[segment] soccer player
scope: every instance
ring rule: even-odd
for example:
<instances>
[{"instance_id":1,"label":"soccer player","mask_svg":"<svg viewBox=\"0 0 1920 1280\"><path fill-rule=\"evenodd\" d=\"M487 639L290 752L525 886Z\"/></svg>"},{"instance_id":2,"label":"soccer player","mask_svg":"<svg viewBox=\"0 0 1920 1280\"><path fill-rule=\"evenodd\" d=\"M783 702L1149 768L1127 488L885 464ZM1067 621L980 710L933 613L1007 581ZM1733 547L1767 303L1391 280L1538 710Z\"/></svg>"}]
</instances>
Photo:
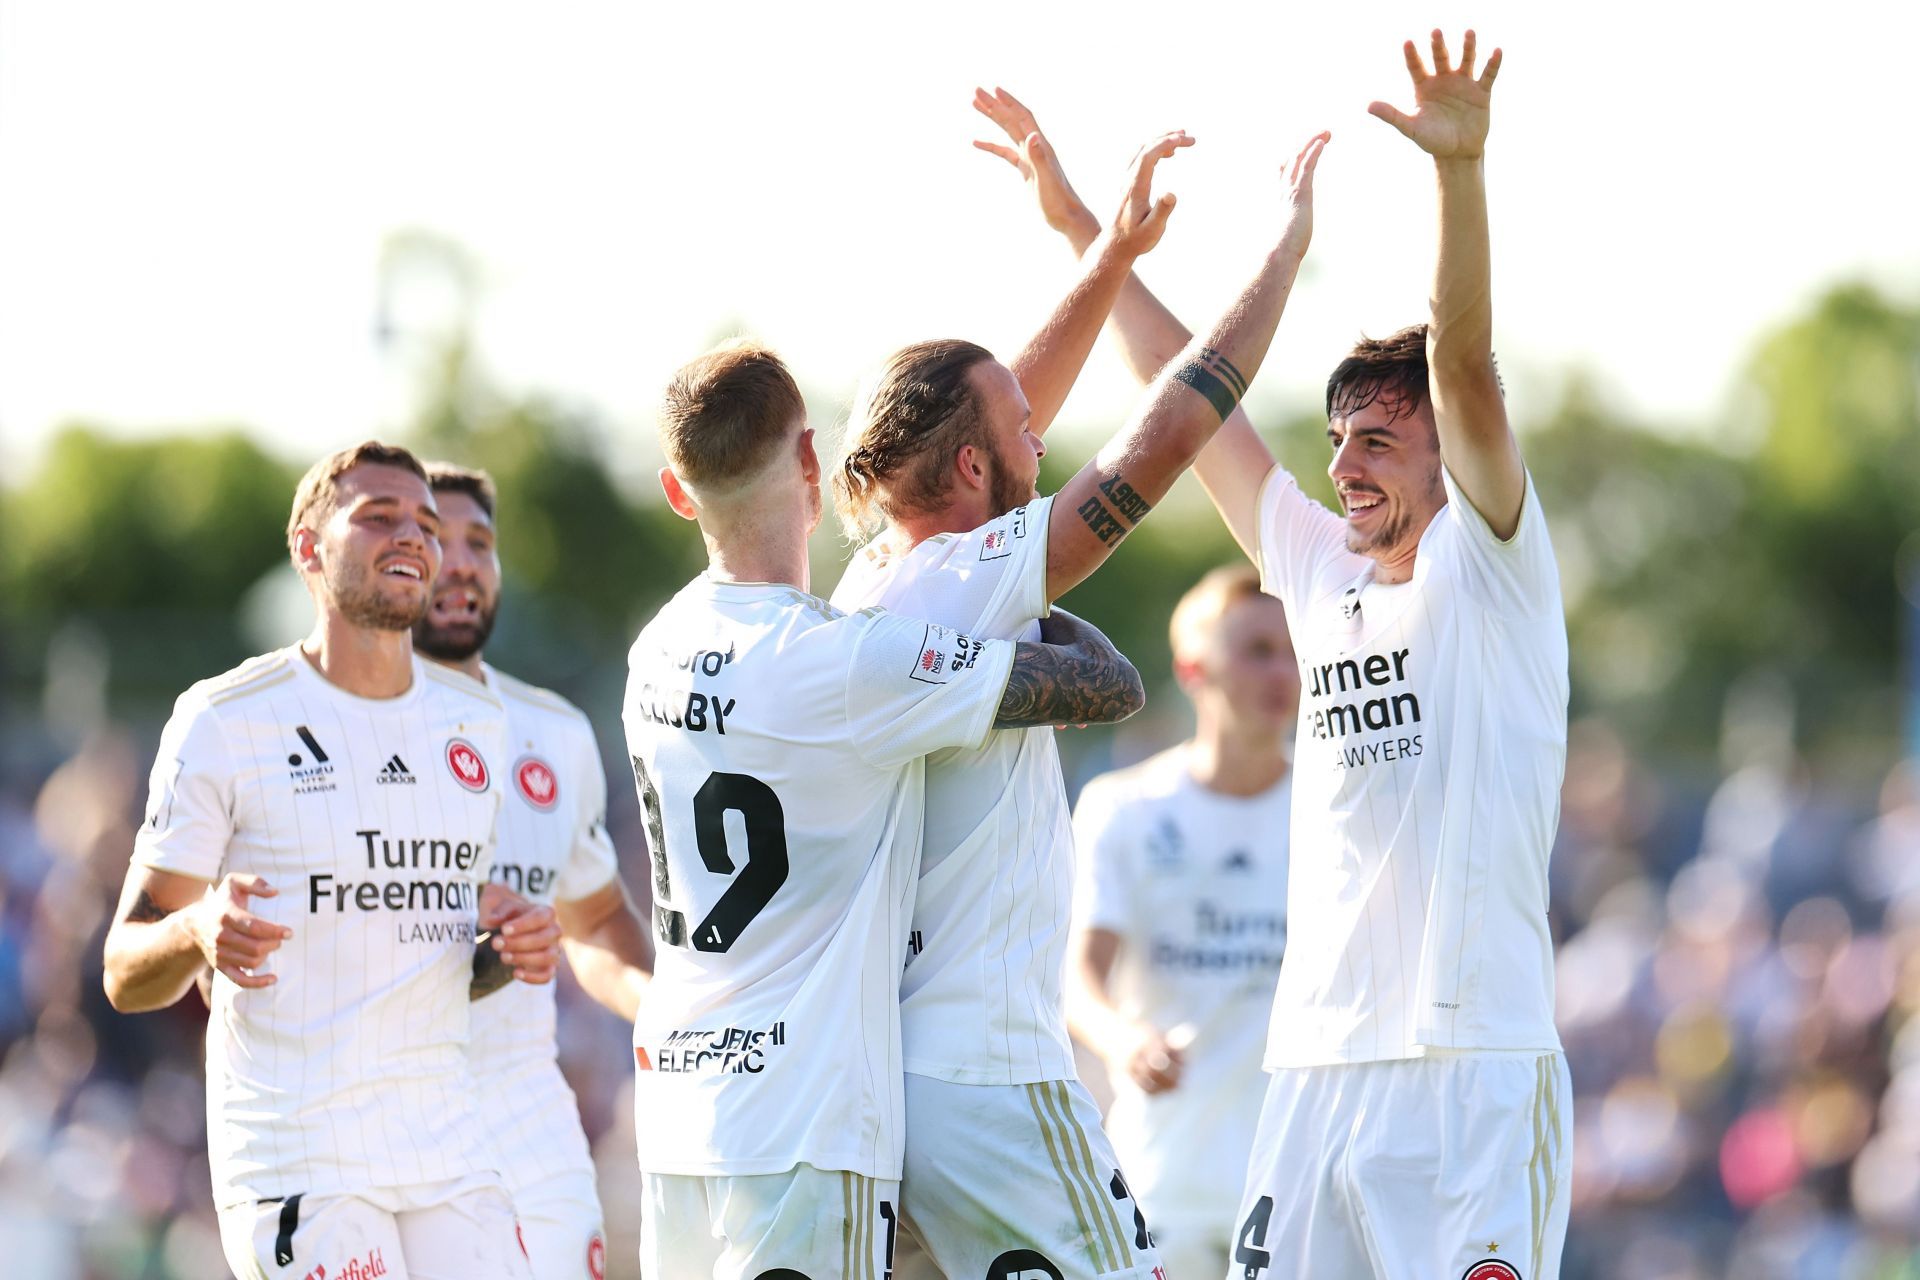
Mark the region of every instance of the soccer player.
<instances>
[{"instance_id":1,"label":"soccer player","mask_svg":"<svg viewBox=\"0 0 1920 1280\"><path fill-rule=\"evenodd\" d=\"M1073 815L1079 867L1069 965L1068 1011L1076 1034L1105 1058L1114 1095L1107 1128L1172 1277L1220 1277L1227 1271L1236 1226L1232 1211L1243 1184L1264 1086L1261 1064L1266 1020L1284 948L1290 772L1287 744L1299 704L1300 679L1281 604L1260 591L1257 573L1245 564L1212 571L1181 599L1170 626L1175 677L1195 707L1195 737L1132 767L1095 778L1082 790Z\"/></svg>"},{"instance_id":2,"label":"soccer player","mask_svg":"<svg viewBox=\"0 0 1920 1280\"><path fill-rule=\"evenodd\" d=\"M908 1119L903 1214L934 1265L948 1276L1156 1276L1160 1261L1090 1097L1076 1078L1061 991L1074 875L1069 808L1052 733L1013 731L929 759L926 850L902 997ZM1133 419L1051 499L1034 495L1043 432L1080 367L1133 260L1157 240L1169 200L1150 201L1152 166L1186 140L1169 134L1141 152L1120 212L1088 252L1086 274L1010 370L970 342L926 342L895 354L854 413L835 498L853 527L885 526L854 559L833 598L843 609L878 604L985 637L1028 638L1048 615L1051 602L1096 570L1193 461L1259 369L1310 238L1312 175L1327 135L1312 139L1293 162L1289 215L1257 274L1209 335L1170 363Z\"/></svg>"},{"instance_id":3,"label":"soccer player","mask_svg":"<svg viewBox=\"0 0 1920 1280\"><path fill-rule=\"evenodd\" d=\"M1433 157L1439 194L1439 240L1429 323L1359 344L1329 377L1326 405L1338 515L1306 497L1241 416L1228 424L1195 468L1227 524L1288 610L1306 689L1296 742L1288 951L1276 994L1265 1065L1271 1073L1235 1241L1239 1274L1442 1275L1535 1280L1557 1276L1569 1207L1570 1083L1554 1023L1547 873L1566 751L1567 647L1559 581L1544 517L1508 421L1491 349L1491 274L1483 163L1499 50L1476 76L1475 34L1466 32L1458 66L1436 30L1430 70L1407 42L1415 111L1375 101L1369 109ZM1114 310L1129 361L1143 378L1185 340L1185 331L1135 279ZM1054 171L1031 179L1072 239L1090 244L1096 225ZM1012 130L1032 134L1031 117L996 99Z\"/></svg>"},{"instance_id":4,"label":"soccer player","mask_svg":"<svg viewBox=\"0 0 1920 1280\"><path fill-rule=\"evenodd\" d=\"M224 1252L238 1277L385 1275L423 1280L530 1280L467 1063L469 989L506 973L546 983L559 956L552 912L486 880L509 750L500 700L480 684L414 657L409 640L439 566L438 516L422 465L407 451L371 442L324 457L300 481L287 530L289 552L316 604L316 627L304 641L192 686L177 702L153 770L149 803L105 950L105 988L115 1007L132 1013L171 1005L212 965L207 1049L210 1160Z\"/></svg>"},{"instance_id":5,"label":"soccer player","mask_svg":"<svg viewBox=\"0 0 1920 1280\"><path fill-rule=\"evenodd\" d=\"M510 743L493 879L556 911L566 953L583 987L610 1010L632 1021L652 963L646 932L618 874L616 855L605 825L606 782L592 726L582 712L557 694L524 683L485 663L482 655L497 617L502 579L496 545L494 485L484 472L431 462L426 468L440 517L443 558L428 609L412 631L416 651L485 685L505 704ZM605 1275L603 1221L592 1160L576 1101L557 1063L554 987L511 984L475 1003L469 1052L485 1122L514 1203L536 1280L598 1280Z\"/></svg>"},{"instance_id":6,"label":"soccer player","mask_svg":"<svg viewBox=\"0 0 1920 1280\"><path fill-rule=\"evenodd\" d=\"M1115 721L1137 709L1144 695L1134 669L1085 624L1062 625L1063 645L985 639L873 608L847 614L808 593L807 537L821 518L820 467L798 388L776 355L741 343L694 360L671 380L662 412L663 486L673 510L701 525L710 567L662 608L632 646L624 717L653 860L657 969L635 1028L637 1136L645 1190L641 1262L649 1277L877 1278L891 1268L903 1131L898 991L921 845L926 753L981 744L995 727Z\"/></svg>"}]
</instances>

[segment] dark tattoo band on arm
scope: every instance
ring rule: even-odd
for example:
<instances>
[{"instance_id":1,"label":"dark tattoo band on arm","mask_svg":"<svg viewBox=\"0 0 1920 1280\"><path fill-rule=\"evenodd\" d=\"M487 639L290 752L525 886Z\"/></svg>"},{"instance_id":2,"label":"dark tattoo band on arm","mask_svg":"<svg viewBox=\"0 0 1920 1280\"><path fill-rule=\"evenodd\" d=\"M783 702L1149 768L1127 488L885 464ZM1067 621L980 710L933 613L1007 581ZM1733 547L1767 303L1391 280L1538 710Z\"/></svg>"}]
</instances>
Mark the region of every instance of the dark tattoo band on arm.
<instances>
[{"instance_id":1,"label":"dark tattoo band on arm","mask_svg":"<svg viewBox=\"0 0 1920 1280\"><path fill-rule=\"evenodd\" d=\"M996 728L1120 722L1141 708L1145 700L1144 686L1132 663L1105 642L1081 642L1068 647L1042 644L1019 643L995 722Z\"/></svg>"},{"instance_id":2,"label":"dark tattoo band on arm","mask_svg":"<svg viewBox=\"0 0 1920 1280\"><path fill-rule=\"evenodd\" d=\"M1195 358L1175 372L1174 378L1200 393L1209 401L1224 422L1246 393L1247 383L1236 367L1214 348L1203 347Z\"/></svg>"},{"instance_id":3,"label":"dark tattoo band on arm","mask_svg":"<svg viewBox=\"0 0 1920 1280\"><path fill-rule=\"evenodd\" d=\"M473 960L473 969L469 992L470 1000L478 1000L499 991L513 981L514 975L504 958L491 945L491 932L481 934L476 942Z\"/></svg>"},{"instance_id":4,"label":"dark tattoo band on arm","mask_svg":"<svg viewBox=\"0 0 1920 1280\"><path fill-rule=\"evenodd\" d=\"M1100 542L1110 546L1125 536L1128 530L1107 508L1098 497L1089 496L1076 512Z\"/></svg>"},{"instance_id":5,"label":"dark tattoo band on arm","mask_svg":"<svg viewBox=\"0 0 1920 1280\"><path fill-rule=\"evenodd\" d=\"M1098 487L1111 501L1115 509L1132 524L1137 525L1151 509L1151 505L1126 482L1117 471L1106 477Z\"/></svg>"},{"instance_id":6,"label":"dark tattoo band on arm","mask_svg":"<svg viewBox=\"0 0 1920 1280\"><path fill-rule=\"evenodd\" d=\"M163 920L173 913L170 910L160 907L146 890L142 889L138 893L134 902L130 904L123 918L126 922L137 923L151 923Z\"/></svg>"}]
</instances>

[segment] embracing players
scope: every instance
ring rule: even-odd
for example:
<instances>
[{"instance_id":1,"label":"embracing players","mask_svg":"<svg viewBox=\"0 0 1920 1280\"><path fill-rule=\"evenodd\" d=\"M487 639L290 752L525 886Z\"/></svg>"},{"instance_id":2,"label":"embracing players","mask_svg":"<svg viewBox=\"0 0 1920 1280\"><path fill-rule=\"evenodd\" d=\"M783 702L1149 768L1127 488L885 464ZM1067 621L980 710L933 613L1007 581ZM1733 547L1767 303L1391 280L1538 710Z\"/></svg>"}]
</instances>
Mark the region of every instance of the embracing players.
<instances>
[{"instance_id":1,"label":"embracing players","mask_svg":"<svg viewBox=\"0 0 1920 1280\"><path fill-rule=\"evenodd\" d=\"M1084 624L1070 626L1067 645L987 639L874 608L845 613L808 593L807 538L821 517L820 468L799 391L784 365L767 349L738 343L693 361L672 379L661 415L664 489L675 512L700 524L710 566L659 611L633 644L624 718L652 856L657 968L635 1029L637 1135L644 1186L642 1265L649 1277L878 1278L890 1270L903 1142L898 988L922 840L925 754L945 748L979 746L997 728L1119 720L1143 699L1137 672Z\"/></svg>"},{"instance_id":2,"label":"embracing players","mask_svg":"<svg viewBox=\"0 0 1920 1280\"><path fill-rule=\"evenodd\" d=\"M1153 1240L1073 1064L1061 992L1074 874L1071 823L1053 734L1010 730L929 758L925 851L902 998L908 1125L902 1214L934 1265L948 1276L1153 1277L1161 1271ZM1088 251L1084 276L1011 368L966 341L923 342L893 355L854 413L835 490L842 515L852 527L878 533L855 557L833 598L839 608L881 605L977 636L1021 639L1035 635L1056 599L1097 569L1191 463L1239 400L1264 359L1311 235L1312 176L1327 135L1312 138L1293 163L1288 217L1258 272L1210 333L1170 362L1129 422L1051 499L1035 496L1043 433L1065 397L1136 258L1159 239L1172 198L1149 199L1154 164L1188 141L1176 133L1141 151L1121 210ZM929 1273L923 1257L901 1276Z\"/></svg>"},{"instance_id":3,"label":"embracing players","mask_svg":"<svg viewBox=\"0 0 1920 1280\"><path fill-rule=\"evenodd\" d=\"M474 680L415 658L409 643L440 564L439 519L422 465L407 451L370 442L321 459L299 483L287 532L289 551L315 602L317 621L308 639L195 685L179 699L154 765L148 807L105 949L105 985L115 1008L137 1012L171 1005L212 965L207 1048L208 1137L223 1250L242 1278L360 1274L429 1280L527 1280L531 1278L467 1063L469 992L478 972L549 981L558 956L553 913L487 881L509 748L501 702Z\"/></svg>"},{"instance_id":4,"label":"embracing players","mask_svg":"<svg viewBox=\"0 0 1920 1280\"><path fill-rule=\"evenodd\" d=\"M619 1016L632 1020L652 962L645 929L626 894L605 824L606 783L592 727L582 712L561 697L500 672L481 658L497 617L502 581L496 545L494 485L486 473L430 462L426 472L439 511L442 560L428 609L413 629L415 650L482 683L502 700L507 718L509 756L502 764L502 811L492 877L537 903L554 907L570 962L584 989ZM469 1052L487 1129L515 1206L535 1280L599 1280L604 1274L604 1237L594 1167L576 1101L557 1064L555 988L512 984L474 1004Z\"/></svg>"},{"instance_id":5,"label":"embracing players","mask_svg":"<svg viewBox=\"0 0 1920 1280\"><path fill-rule=\"evenodd\" d=\"M1403 49L1416 100L1411 115L1379 101L1369 109L1433 157L1439 193L1439 247L1429 323L1359 344L1328 380L1329 470L1343 515L1308 499L1238 414L1195 468L1230 528L1287 609L1306 687L1296 745L1288 951L1276 994L1266 1059L1270 1075L1234 1253L1244 1276L1468 1274L1475 1280L1542 1280L1557 1275L1567 1219L1571 1112L1569 1079L1554 1024L1547 874L1565 754L1568 655L1559 583L1544 516L1508 422L1491 348L1491 275L1483 164L1498 50L1475 76L1475 34L1466 33L1458 67L1436 30L1430 70L1411 41ZM1134 279L1114 311L1130 364L1145 378L1186 341L1186 330ZM1046 152L1034 180L1050 222L1084 247L1098 231ZM1009 98L998 98L996 119L1026 140L1033 120Z\"/></svg>"}]
</instances>

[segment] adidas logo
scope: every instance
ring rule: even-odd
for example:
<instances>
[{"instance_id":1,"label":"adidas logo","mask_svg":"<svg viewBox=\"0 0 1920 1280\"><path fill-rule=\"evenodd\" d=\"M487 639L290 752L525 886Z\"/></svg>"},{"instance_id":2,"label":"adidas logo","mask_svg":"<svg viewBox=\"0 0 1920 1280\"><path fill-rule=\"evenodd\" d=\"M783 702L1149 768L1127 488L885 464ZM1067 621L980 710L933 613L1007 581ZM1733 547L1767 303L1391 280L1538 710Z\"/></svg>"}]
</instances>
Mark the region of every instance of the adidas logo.
<instances>
[{"instance_id":1,"label":"adidas logo","mask_svg":"<svg viewBox=\"0 0 1920 1280\"><path fill-rule=\"evenodd\" d=\"M417 785L417 779L409 770L404 762L396 753L390 757L377 776L376 782L380 784Z\"/></svg>"}]
</instances>

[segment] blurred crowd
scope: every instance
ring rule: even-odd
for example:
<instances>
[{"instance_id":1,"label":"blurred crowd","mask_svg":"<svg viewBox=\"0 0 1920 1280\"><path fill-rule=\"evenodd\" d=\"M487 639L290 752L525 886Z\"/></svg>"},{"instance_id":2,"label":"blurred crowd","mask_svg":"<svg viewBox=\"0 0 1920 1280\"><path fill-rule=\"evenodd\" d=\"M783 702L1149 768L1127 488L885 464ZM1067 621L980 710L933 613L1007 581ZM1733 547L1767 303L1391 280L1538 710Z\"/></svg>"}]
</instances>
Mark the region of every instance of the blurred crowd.
<instances>
[{"instance_id":1,"label":"blurred crowd","mask_svg":"<svg viewBox=\"0 0 1920 1280\"><path fill-rule=\"evenodd\" d=\"M1584 721L1572 732L1560 840L1553 871L1560 1018L1576 1089L1575 1200L1565 1273L1569 1280L1920 1279L1920 1018L1920 817L1920 767L1898 764L1879 782L1820 779L1780 743L1735 753L1724 776L1693 778L1637 760L1606 725ZM58 766L0 776L0 1253L9 1274L44 1280L200 1280L224 1275L208 1188L201 1067L204 1011L192 997L162 1014L115 1015L100 992L100 947L141 811L152 742L118 729L97 732ZM608 1275L633 1275L639 1178L633 1167L627 1030L566 982L561 991L561 1054L594 1139L609 1227ZM624 803L613 817L632 889L645 891L643 843Z\"/></svg>"}]
</instances>

